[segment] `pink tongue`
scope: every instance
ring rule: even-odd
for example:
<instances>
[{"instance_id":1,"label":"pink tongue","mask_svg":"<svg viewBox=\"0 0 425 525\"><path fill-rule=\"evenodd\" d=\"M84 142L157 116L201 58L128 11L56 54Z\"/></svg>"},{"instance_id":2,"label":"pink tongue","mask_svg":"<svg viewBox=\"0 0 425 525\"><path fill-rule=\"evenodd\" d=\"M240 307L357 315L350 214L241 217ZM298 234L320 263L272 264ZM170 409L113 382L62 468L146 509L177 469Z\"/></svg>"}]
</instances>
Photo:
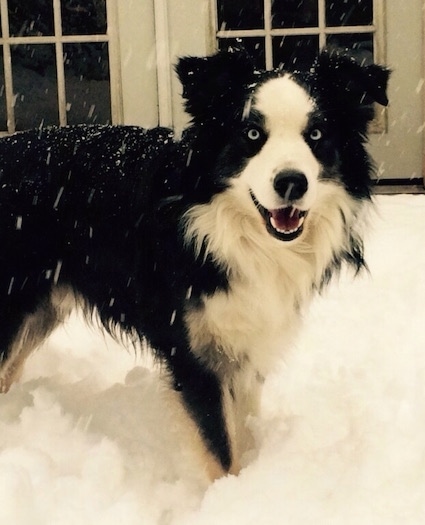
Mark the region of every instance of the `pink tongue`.
<instances>
[{"instance_id":1,"label":"pink tongue","mask_svg":"<svg viewBox=\"0 0 425 525\"><path fill-rule=\"evenodd\" d=\"M285 231L289 231L298 229L300 219L299 214L299 210L295 209L291 207L287 207L282 209L270 210L270 214L273 219L273 226L280 230Z\"/></svg>"}]
</instances>

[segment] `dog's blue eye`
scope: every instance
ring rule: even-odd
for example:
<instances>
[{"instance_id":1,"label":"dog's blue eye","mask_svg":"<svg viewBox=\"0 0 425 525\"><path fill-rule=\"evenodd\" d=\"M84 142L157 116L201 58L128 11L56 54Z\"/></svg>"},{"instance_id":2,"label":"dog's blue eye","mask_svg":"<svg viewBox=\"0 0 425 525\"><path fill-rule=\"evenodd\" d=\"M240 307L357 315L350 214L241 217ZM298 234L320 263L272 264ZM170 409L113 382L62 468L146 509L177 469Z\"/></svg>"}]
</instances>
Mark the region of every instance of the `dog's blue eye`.
<instances>
[{"instance_id":1,"label":"dog's blue eye","mask_svg":"<svg viewBox=\"0 0 425 525\"><path fill-rule=\"evenodd\" d=\"M313 128L315 129L311 130L309 135L311 140L315 141L319 141L322 137L323 135L321 130L317 128Z\"/></svg>"},{"instance_id":2,"label":"dog's blue eye","mask_svg":"<svg viewBox=\"0 0 425 525\"><path fill-rule=\"evenodd\" d=\"M255 128L252 128L247 131L247 136L250 140L255 141L259 140L261 136L261 134L259 130Z\"/></svg>"}]
</instances>

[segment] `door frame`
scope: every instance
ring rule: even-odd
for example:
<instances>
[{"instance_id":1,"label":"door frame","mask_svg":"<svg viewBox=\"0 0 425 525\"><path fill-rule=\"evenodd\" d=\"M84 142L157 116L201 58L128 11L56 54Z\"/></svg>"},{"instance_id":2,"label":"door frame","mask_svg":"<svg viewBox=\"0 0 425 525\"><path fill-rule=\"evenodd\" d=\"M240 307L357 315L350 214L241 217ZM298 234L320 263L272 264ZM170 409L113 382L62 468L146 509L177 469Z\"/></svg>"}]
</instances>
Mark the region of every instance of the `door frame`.
<instances>
[{"instance_id":1,"label":"door frame","mask_svg":"<svg viewBox=\"0 0 425 525\"><path fill-rule=\"evenodd\" d=\"M170 37L167 0L154 0L155 43L156 51L157 73L158 99L158 120L160 126L169 127L173 126L172 91L172 83L171 76L172 68L170 52Z\"/></svg>"},{"instance_id":2,"label":"door frame","mask_svg":"<svg viewBox=\"0 0 425 525\"><path fill-rule=\"evenodd\" d=\"M422 14L423 14L422 19L422 79L425 79L425 9L423 9ZM425 130L423 127L422 132L422 170L423 184L425 188ZM425 82L422 85L422 113L423 121L425 124Z\"/></svg>"}]
</instances>

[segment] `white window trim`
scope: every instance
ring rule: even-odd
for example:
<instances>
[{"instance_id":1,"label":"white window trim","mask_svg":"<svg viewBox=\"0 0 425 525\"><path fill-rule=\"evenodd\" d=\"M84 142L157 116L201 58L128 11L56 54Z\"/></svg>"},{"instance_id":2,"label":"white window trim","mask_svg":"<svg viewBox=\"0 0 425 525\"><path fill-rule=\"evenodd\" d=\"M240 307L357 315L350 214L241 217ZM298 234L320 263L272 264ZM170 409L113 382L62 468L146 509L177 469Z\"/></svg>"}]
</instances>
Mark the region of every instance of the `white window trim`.
<instances>
[{"instance_id":1,"label":"white window trim","mask_svg":"<svg viewBox=\"0 0 425 525\"><path fill-rule=\"evenodd\" d=\"M11 134L16 131L15 120L15 95L13 87L13 79L11 59L11 46L21 44L54 44L56 53L56 64L58 97L59 125L63 127L67 123L66 106L65 76L63 54L63 45L69 43L85 43L108 42L110 81L111 111L112 123L117 124L122 123L123 119L119 49L118 34L116 25L117 15L117 0L106 0L107 28L106 34L88 35L62 35L62 28L60 0L53 0L54 28L54 35L44 36L34 36L16 37L10 36L9 21L7 0L0 0L0 10L2 34L0 44L3 48L5 89L7 118L7 132L0 132L0 134Z\"/></svg>"}]
</instances>

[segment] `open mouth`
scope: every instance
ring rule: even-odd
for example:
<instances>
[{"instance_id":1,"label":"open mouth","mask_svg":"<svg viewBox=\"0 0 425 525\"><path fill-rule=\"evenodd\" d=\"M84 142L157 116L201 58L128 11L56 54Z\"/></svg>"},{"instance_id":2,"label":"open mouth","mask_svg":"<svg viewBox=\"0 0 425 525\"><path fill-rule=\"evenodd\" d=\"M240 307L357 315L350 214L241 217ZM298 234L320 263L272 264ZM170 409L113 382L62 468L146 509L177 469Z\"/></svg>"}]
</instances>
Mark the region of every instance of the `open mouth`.
<instances>
[{"instance_id":1,"label":"open mouth","mask_svg":"<svg viewBox=\"0 0 425 525\"><path fill-rule=\"evenodd\" d=\"M291 205L276 209L270 210L267 209L262 206L251 192L251 196L254 203L265 221L267 231L275 238L282 241L290 241L295 239L300 236L303 230L304 222L308 212L299 209Z\"/></svg>"}]
</instances>

